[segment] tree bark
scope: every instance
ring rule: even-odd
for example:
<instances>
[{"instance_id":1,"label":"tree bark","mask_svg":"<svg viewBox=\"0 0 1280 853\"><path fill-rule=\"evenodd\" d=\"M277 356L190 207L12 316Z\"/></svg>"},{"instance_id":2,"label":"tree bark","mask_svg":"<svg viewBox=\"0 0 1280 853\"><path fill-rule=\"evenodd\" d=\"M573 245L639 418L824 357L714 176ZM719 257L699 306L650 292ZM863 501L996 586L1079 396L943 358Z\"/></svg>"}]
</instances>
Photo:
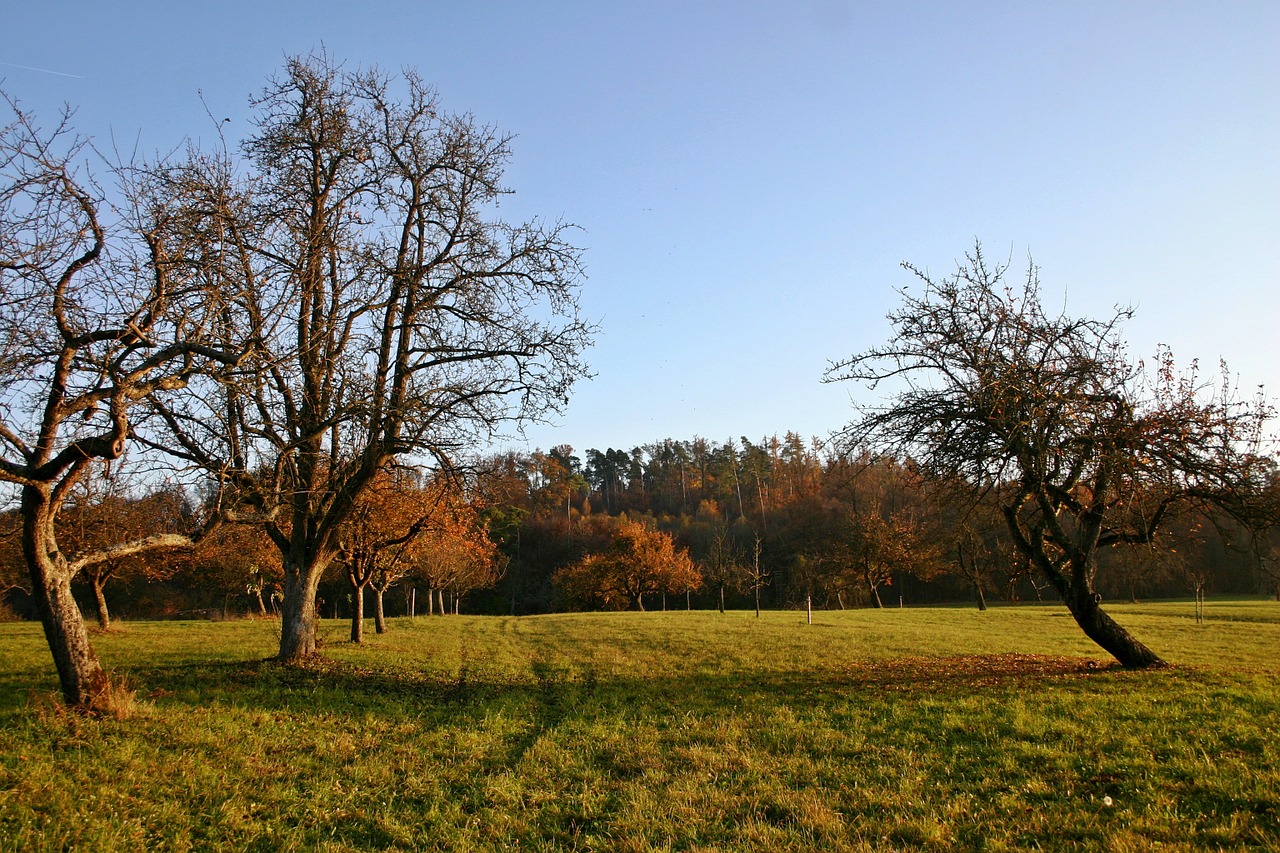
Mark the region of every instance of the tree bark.
<instances>
[{"instance_id":1,"label":"tree bark","mask_svg":"<svg viewBox=\"0 0 1280 853\"><path fill-rule=\"evenodd\" d=\"M58 550L52 536L52 522L49 504L50 496L47 490L26 486L23 490L23 551L32 581L33 593L46 638L53 656L63 698L67 705L79 710L92 712L109 710L111 701L111 684L90 642L81 612L72 594L70 573L64 556Z\"/></svg>"},{"instance_id":2,"label":"tree bark","mask_svg":"<svg viewBox=\"0 0 1280 853\"><path fill-rule=\"evenodd\" d=\"M1130 668L1163 667L1166 662L1130 634L1101 609L1099 597L1087 591L1082 591L1070 597L1066 603L1075 620L1087 636L1109 653L1124 666Z\"/></svg>"},{"instance_id":3,"label":"tree bark","mask_svg":"<svg viewBox=\"0 0 1280 853\"><path fill-rule=\"evenodd\" d=\"M281 619L281 638L278 659L283 662L299 662L317 653L317 627L316 595L322 571L313 566L306 570L286 570Z\"/></svg>"},{"instance_id":4,"label":"tree bark","mask_svg":"<svg viewBox=\"0 0 1280 853\"><path fill-rule=\"evenodd\" d=\"M981 583L975 580L974 585L979 611L986 611L988 608L985 597L985 593Z\"/></svg>"},{"instance_id":5,"label":"tree bark","mask_svg":"<svg viewBox=\"0 0 1280 853\"><path fill-rule=\"evenodd\" d=\"M353 607L350 639L351 643L362 643L363 639L364 607L364 600L365 584L352 583L353 591L352 595Z\"/></svg>"},{"instance_id":6,"label":"tree bark","mask_svg":"<svg viewBox=\"0 0 1280 853\"><path fill-rule=\"evenodd\" d=\"M1038 566L1050 584L1059 594L1079 626L1085 634L1127 668L1162 667L1166 662L1130 634L1101 609L1101 597L1093 587L1094 566L1091 553L1079 554L1066 573L1055 568L1044 554L1033 555Z\"/></svg>"},{"instance_id":7,"label":"tree bark","mask_svg":"<svg viewBox=\"0 0 1280 853\"><path fill-rule=\"evenodd\" d=\"M104 631L110 630L111 624L111 617L105 597L105 580L96 574L91 577L91 583L95 597L96 612L99 628Z\"/></svg>"},{"instance_id":8,"label":"tree bark","mask_svg":"<svg viewBox=\"0 0 1280 853\"><path fill-rule=\"evenodd\" d=\"M380 635L386 633L387 628L385 619L384 602L384 589L375 587L375 632Z\"/></svg>"}]
</instances>

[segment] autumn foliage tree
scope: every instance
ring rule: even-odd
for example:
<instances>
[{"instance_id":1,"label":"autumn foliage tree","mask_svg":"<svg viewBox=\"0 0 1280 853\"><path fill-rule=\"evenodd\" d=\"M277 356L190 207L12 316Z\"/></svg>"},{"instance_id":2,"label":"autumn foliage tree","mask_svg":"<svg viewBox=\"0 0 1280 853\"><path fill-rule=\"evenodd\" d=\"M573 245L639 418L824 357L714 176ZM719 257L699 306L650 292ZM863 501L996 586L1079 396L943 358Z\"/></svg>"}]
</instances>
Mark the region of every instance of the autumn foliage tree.
<instances>
[{"instance_id":1,"label":"autumn foliage tree","mask_svg":"<svg viewBox=\"0 0 1280 853\"><path fill-rule=\"evenodd\" d=\"M340 530L338 561L343 565L352 593L351 643L363 642L365 590L378 579L375 623L378 634L385 631L382 596L388 586L408 570L407 550L429 521L433 509L419 488L402 471L383 471L371 482L361 495Z\"/></svg>"},{"instance_id":2,"label":"autumn foliage tree","mask_svg":"<svg viewBox=\"0 0 1280 853\"><path fill-rule=\"evenodd\" d=\"M248 524L223 524L206 536L182 563L181 570L189 585L221 594L225 603L242 594L250 598L257 615L264 617L269 613L268 601L272 604L270 611L274 612L278 603L283 577L278 550L260 526Z\"/></svg>"},{"instance_id":3,"label":"autumn foliage tree","mask_svg":"<svg viewBox=\"0 0 1280 853\"><path fill-rule=\"evenodd\" d=\"M428 493L432 494L435 504L430 523L410 547L409 577L426 585L428 610L442 615L447 612L446 594L451 598L455 609L463 596L472 591L491 587L500 580L507 566L507 558L501 553L491 537L486 519L474 502L468 500L451 477L434 481L428 485Z\"/></svg>"},{"instance_id":4,"label":"autumn foliage tree","mask_svg":"<svg viewBox=\"0 0 1280 853\"><path fill-rule=\"evenodd\" d=\"M639 522L623 518L616 522L607 549L589 554L576 563L557 572L555 581L568 597L582 604L610 609L644 609L643 596L663 592L681 592L699 589L702 578L686 550L677 548L669 535Z\"/></svg>"},{"instance_id":5,"label":"autumn foliage tree","mask_svg":"<svg viewBox=\"0 0 1280 853\"><path fill-rule=\"evenodd\" d=\"M190 533L193 520L191 509L181 492L171 488L157 488L143 495L129 494L129 478L113 474L105 465L99 464L78 482L60 513L63 546L72 557L100 553L105 555L104 559L87 561L80 574L93 591L99 627L103 630L111 629L111 616L106 597L106 587L109 582L128 574L141 575L150 580L162 580L172 576L177 568L170 549L153 548L125 555L111 548L118 542L142 540L154 535Z\"/></svg>"},{"instance_id":6,"label":"autumn foliage tree","mask_svg":"<svg viewBox=\"0 0 1280 853\"><path fill-rule=\"evenodd\" d=\"M428 601L447 590L456 597L470 590L491 585L499 578L503 561L488 536L480 515L464 494L459 479L443 473L423 479L404 469L383 472L361 496L357 508L342 526L339 560L344 566L353 597L351 642L363 640L364 596L366 589L374 590L375 631L380 634L386 631L384 594L394 584L408 577L428 584Z\"/></svg>"},{"instance_id":7,"label":"autumn foliage tree","mask_svg":"<svg viewBox=\"0 0 1280 853\"><path fill-rule=\"evenodd\" d=\"M977 246L952 276L937 278L908 265L924 288L919 294L903 291L903 306L889 316L896 331L888 343L831 365L828 381L902 382L885 406L863 408L863 417L843 431L844 441L912 457L933 477L997 500L1014 546L1055 589L1085 633L1127 667L1161 664L1159 657L1120 626L1103 610L1096 583L1099 550L1115 544L1148 544L1178 513L1217 510L1243 514L1260 489L1257 441L1268 407L1238 400L1228 385L1208 394L1193 370L1179 374L1165 351L1151 368L1128 360L1118 331L1129 310L1099 320L1047 313L1042 305L1037 270L1032 264L1020 284L1006 280L1008 265L990 265Z\"/></svg>"}]
</instances>

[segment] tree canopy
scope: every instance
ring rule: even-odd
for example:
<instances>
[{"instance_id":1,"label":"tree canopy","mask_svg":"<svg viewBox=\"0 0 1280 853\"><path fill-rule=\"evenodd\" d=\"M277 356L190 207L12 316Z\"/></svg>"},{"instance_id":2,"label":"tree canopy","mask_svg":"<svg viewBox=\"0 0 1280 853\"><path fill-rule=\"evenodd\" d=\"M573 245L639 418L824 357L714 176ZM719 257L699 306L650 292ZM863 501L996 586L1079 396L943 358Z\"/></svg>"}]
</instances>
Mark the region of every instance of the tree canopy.
<instances>
[{"instance_id":1,"label":"tree canopy","mask_svg":"<svg viewBox=\"0 0 1280 853\"><path fill-rule=\"evenodd\" d=\"M148 169L136 189L163 223L154 240L169 265L214 284L220 332L230 341L252 341L247 361L183 392L150 397L157 432L146 434L153 447L207 472L220 487L218 511L234 521L262 523L282 554L284 574L282 660L303 657L315 651L315 598L320 576L339 552L339 532L378 473L405 456L448 468L458 455L501 430L558 409L586 370L582 357L594 330L579 316L580 254L565 223L507 223L496 216L504 167L510 156L509 138L467 116L445 113L436 92L410 71L397 79L374 69L348 70L322 55L292 58L256 99L256 132L233 154L194 152L180 162Z\"/></svg>"},{"instance_id":2,"label":"tree canopy","mask_svg":"<svg viewBox=\"0 0 1280 853\"><path fill-rule=\"evenodd\" d=\"M868 408L841 435L847 446L865 445L912 458L935 479L997 501L1014 543L1057 591L1087 635L1127 666L1159 664L1160 659L1103 612L1096 584L1099 549L1124 543L1147 543L1179 513L1218 508L1245 518L1263 485L1258 443L1269 408L1258 400L1240 401L1227 381L1221 387L1203 386L1194 366L1180 373L1166 349L1150 364L1128 359L1119 329L1132 312L1125 308L1102 320L1048 313L1043 307L1037 267L1030 263L1021 284L1008 281L1009 264L989 264L978 245L949 277L939 278L905 264L924 286L920 294L903 291L903 306L889 316L896 332L889 342L831 365L827 381L900 382L885 406Z\"/></svg>"}]
</instances>

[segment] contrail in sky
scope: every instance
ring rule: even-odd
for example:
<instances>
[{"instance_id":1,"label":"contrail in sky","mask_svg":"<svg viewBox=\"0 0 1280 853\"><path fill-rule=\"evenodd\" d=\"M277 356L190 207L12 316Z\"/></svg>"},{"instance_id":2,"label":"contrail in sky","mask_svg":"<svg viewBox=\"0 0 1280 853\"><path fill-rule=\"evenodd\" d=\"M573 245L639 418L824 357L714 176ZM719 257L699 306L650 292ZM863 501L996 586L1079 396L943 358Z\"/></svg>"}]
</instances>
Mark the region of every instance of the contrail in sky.
<instances>
[{"instance_id":1,"label":"contrail in sky","mask_svg":"<svg viewBox=\"0 0 1280 853\"><path fill-rule=\"evenodd\" d=\"M52 70L29 66L6 62L0 62L0 65L21 69L56 75L66 77L78 79L86 79L81 75L76 75Z\"/></svg>"}]
</instances>

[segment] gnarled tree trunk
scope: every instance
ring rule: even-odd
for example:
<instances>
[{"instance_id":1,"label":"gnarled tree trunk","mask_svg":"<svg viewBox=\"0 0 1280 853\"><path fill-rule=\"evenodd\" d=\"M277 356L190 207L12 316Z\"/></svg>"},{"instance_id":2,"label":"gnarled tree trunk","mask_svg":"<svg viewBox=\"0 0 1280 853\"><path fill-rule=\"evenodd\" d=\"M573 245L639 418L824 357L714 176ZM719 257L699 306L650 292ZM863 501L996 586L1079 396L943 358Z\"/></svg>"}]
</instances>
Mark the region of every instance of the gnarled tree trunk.
<instances>
[{"instance_id":1,"label":"gnarled tree trunk","mask_svg":"<svg viewBox=\"0 0 1280 853\"><path fill-rule=\"evenodd\" d=\"M111 684L90 642L81 612L71 590L72 576L65 557L58 549L54 535L49 490L26 485L22 496L23 526L22 547L32 581L34 596L44 630L55 664L63 697L67 705L86 711L106 711L111 705Z\"/></svg>"},{"instance_id":2,"label":"gnarled tree trunk","mask_svg":"<svg viewBox=\"0 0 1280 853\"><path fill-rule=\"evenodd\" d=\"M277 659L283 662L299 662L317 653L317 624L316 596L322 571L312 566L308 571L302 571L286 567L283 598L281 610L281 636L279 652Z\"/></svg>"},{"instance_id":3,"label":"gnarled tree trunk","mask_svg":"<svg viewBox=\"0 0 1280 853\"><path fill-rule=\"evenodd\" d=\"M1066 603L1075 620L1087 636L1109 653L1126 668L1142 668L1165 665L1162 659L1134 637L1102 610L1099 597L1084 591L1070 598Z\"/></svg>"},{"instance_id":4,"label":"gnarled tree trunk","mask_svg":"<svg viewBox=\"0 0 1280 853\"><path fill-rule=\"evenodd\" d=\"M1087 552L1078 556L1074 564L1069 564L1067 572L1059 571L1040 555L1035 560L1051 584L1057 591L1075 620L1084 633L1125 667L1138 668L1164 666L1166 662L1114 621L1101 607L1101 596L1093 586L1094 568L1092 553Z\"/></svg>"}]
</instances>

